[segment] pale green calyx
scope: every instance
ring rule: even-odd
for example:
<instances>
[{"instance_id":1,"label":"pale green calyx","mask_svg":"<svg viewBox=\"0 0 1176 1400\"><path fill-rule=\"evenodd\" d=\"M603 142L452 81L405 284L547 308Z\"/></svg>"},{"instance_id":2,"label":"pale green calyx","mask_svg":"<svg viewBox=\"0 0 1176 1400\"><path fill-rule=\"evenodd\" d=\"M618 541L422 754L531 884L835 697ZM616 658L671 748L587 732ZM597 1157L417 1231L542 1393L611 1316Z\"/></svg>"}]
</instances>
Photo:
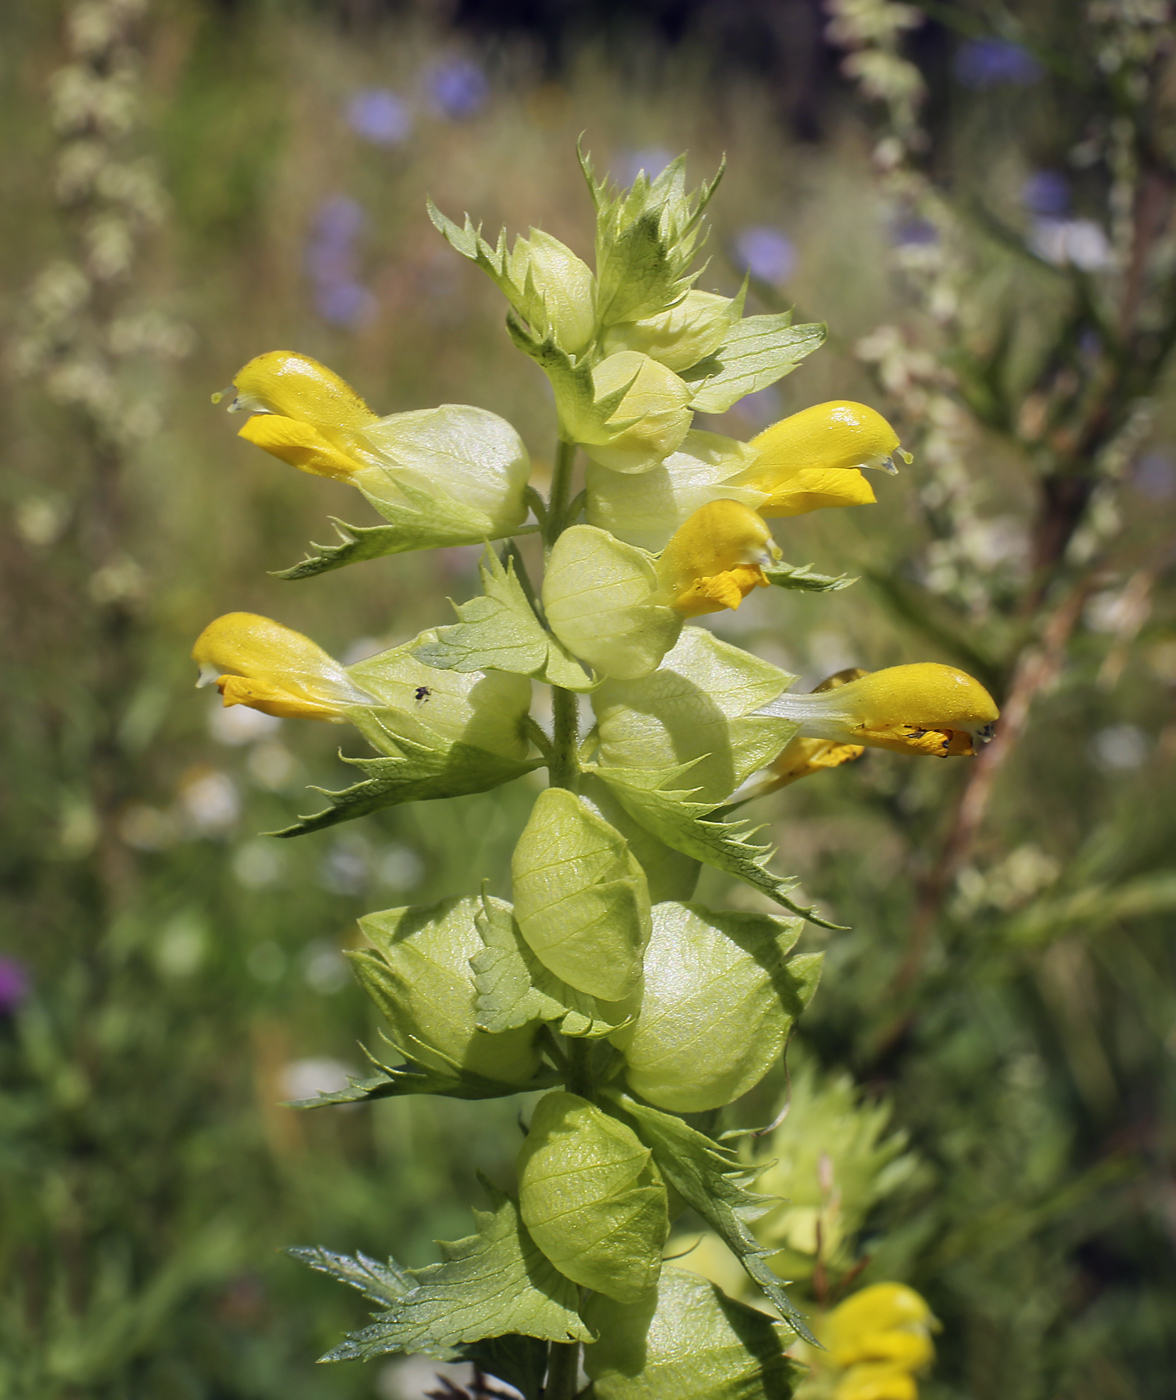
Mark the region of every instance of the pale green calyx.
<instances>
[{"instance_id":1,"label":"pale green calyx","mask_svg":"<svg viewBox=\"0 0 1176 1400\"><path fill-rule=\"evenodd\" d=\"M542 590L543 605L551 630L566 649L602 675L629 678L645 675L655 669L680 632L682 617L658 597L658 577L650 556L595 527L580 525L568 529L558 538L549 557Z\"/></svg>"},{"instance_id":2,"label":"pale green calyx","mask_svg":"<svg viewBox=\"0 0 1176 1400\"><path fill-rule=\"evenodd\" d=\"M678 375L652 357L629 349L606 356L592 371L593 404L591 413L581 415L567 424L571 438L583 444L590 458L619 473L639 473L651 470L680 445L691 424L690 389Z\"/></svg>"},{"instance_id":3,"label":"pale green calyx","mask_svg":"<svg viewBox=\"0 0 1176 1400\"><path fill-rule=\"evenodd\" d=\"M621 474L590 461L588 468L586 510L588 523L607 530L620 539L650 551L660 551L674 533L697 509L718 499L734 499L754 509L765 499L765 491L739 484L739 478L754 462L755 453L744 442L692 428L684 437L678 449L649 471L638 474Z\"/></svg>"},{"instance_id":4,"label":"pale green calyx","mask_svg":"<svg viewBox=\"0 0 1176 1400\"><path fill-rule=\"evenodd\" d=\"M644 353L678 374L688 370L716 351L742 312L743 297L730 298L693 289L678 303L669 309L637 321L613 325L606 333L603 342L607 354L627 350Z\"/></svg>"},{"instance_id":5,"label":"pale green calyx","mask_svg":"<svg viewBox=\"0 0 1176 1400\"><path fill-rule=\"evenodd\" d=\"M541 1064L537 1041L539 1026L534 1023L493 1035L478 1028L475 1012L475 985L469 962L483 947L475 923L481 901L469 897L448 899L430 907L405 907L364 916L359 925L374 947L349 953L358 976L391 1025L391 1041L408 1060L444 1074L468 1074L509 1085L525 1085L534 1078Z\"/></svg>"},{"instance_id":6,"label":"pale green calyx","mask_svg":"<svg viewBox=\"0 0 1176 1400\"><path fill-rule=\"evenodd\" d=\"M438 642L437 629L430 629L406 644L374 655L345 669L348 677L374 699L370 706L358 707L348 716L376 748L395 755L400 740L441 752L462 744L518 763L526 759L530 745L524 727L531 703L531 683L525 676L496 670L462 671L435 668L420 661L417 652Z\"/></svg>"},{"instance_id":7,"label":"pale green calyx","mask_svg":"<svg viewBox=\"0 0 1176 1400\"><path fill-rule=\"evenodd\" d=\"M652 1104L678 1112L696 1112L723 1106L754 1087L778 1059L797 1016L814 993L822 955L787 956L800 933L801 921L751 914L714 912L696 905L667 903L653 907L653 932L645 957L645 982L637 1021L613 1034L610 1039L625 1055L628 1084Z\"/></svg>"},{"instance_id":8,"label":"pale green calyx","mask_svg":"<svg viewBox=\"0 0 1176 1400\"><path fill-rule=\"evenodd\" d=\"M564 1275L583 1286L621 1302L636 1302L657 1281L668 1224L667 1193L648 1150L631 1129L576 1094L556 1090L544 1096L536 1107L529 1132L519 1156L520 1215L536 1244Z\"/></svg>"},{"instance_id":9,"label":"pale green calyx","mask_svg":"<svg viewBox=\"0 0 1176 1400\"><path fill-rule=\"evenodd\" d=\"M794 679L769 663L719 639L703 628L688 625L656 670L637 679L608 679L591 698L599 727L598 761L603 775L611 769L650 770L695 762L681 778L681 787L695 791L696 800L716 807L752 774L775 757L782 745L779 721L757 714L767 695L773 698Z\"/></svg>"},{"instance_id":10,"label":"pale green calyx","mask_svg":"<svg viewBox=\"0 0 1176 1400\"><path fill-rule=\"evenodd\" d=\"M608 1001L621 1001L639 989L643 954L650 932L650 907L646 877L622 836L575 795L565 789L549 788L539 795L511 859L514 911L522 936L540 961L568 985Z\"/></svg>"}]
</instances>

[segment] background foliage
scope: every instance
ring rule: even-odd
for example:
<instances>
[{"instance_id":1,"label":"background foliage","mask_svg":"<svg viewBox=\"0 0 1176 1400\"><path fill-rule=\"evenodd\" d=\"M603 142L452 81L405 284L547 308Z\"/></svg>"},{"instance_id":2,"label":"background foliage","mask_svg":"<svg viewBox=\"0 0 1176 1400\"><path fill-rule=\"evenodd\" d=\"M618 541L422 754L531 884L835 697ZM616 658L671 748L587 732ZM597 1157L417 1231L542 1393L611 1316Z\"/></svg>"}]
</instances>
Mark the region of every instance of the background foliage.
<instances>
[{"instance_id":1,"label":"background foliage","mask_svg":"<svg viewBox=\"0 0 1176 1400\"><path fill-rule=\"evenodd\" d=\"M781 526L788 556L869 580L813 609L802 595L755 597L723 628L744 645L814 683L836 669L934 656L971 667L1025 715L985 774L878 753L758 804L791 869L851 933L806 932L828 973L792 1051L888 1097L923 1166L868 1216L889 1272L922 1290L945 1325L930 1397L1160 1397L1171 1385L1176 1294L1176 974L1172 953L1176 636L1171 579L1176 471L1170 382L1159 366L1170 315L1173 168L1171 55L1113 57L1168 7L1110 3L1082 30L1067 3L935 5L905 40L928 85L923 139L905 119L885 47L823 37L829 16L810 3L648 7L637 27L611 6L502 7L158 0L118 50L141 106L101 129L102 160L139 178L68 186L60 68L89 61L58 5L12 6L0 66L2 262L8 354L3 521L4 743L0 1073L0 1389L19 1397L313 1397L418 1394L390 1369L310 1366L363 1309L275 1252L297 1241L427 1262L433 1238L466 1233L473 1160L505 1179L518 1142L511 1108L425 1100L298 1116L277 1103L336 1082L370 1026L342 960L361 910L467 891L505 863L532 796L524 782L488 795L397 810L287 845L258 837L318 805L305 784L345 785L330 732L299 732L244 711L216 712L191 688L190 643L209 616L239 607L278 617L349 660L434 624L474 588L474 551L385 559L302 588L266 577L356 505L341 487L260 462L207 400L258 350L297 347L338 369L381 413L458 400L508 415L540 461L551 453L551 412L536 371L506 348L496 293L436 237L424 201L514 227L534 221L584 253L590 212L572 154L577 135L621 179L689 147L696 178L729 160L705 285L732 294L747 266L762 310L788 304L830 323L830 347L721 425L742 437L808 402L846 394L894 415L918 456L869 513L823 512ZM883 55L871 109L839 67L846 46ZM1152 270L1133 293L1110 263L1133 236ZM741 1107L741 1122L765 1122L786 1087L782 1071ZM93 295L73 301L62 265L85 268ZM113 212L128 230L129 253L98 238ZM699 898L755 899L707 874Z\"/></svg>"}]
</instances>

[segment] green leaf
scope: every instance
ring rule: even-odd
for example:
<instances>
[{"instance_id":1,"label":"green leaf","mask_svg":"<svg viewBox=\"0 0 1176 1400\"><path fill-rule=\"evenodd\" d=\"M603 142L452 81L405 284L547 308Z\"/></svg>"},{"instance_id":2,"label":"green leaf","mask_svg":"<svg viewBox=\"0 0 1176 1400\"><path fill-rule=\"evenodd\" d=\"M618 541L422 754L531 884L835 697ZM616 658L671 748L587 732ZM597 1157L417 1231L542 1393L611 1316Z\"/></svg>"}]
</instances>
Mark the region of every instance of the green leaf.
<instances>
[{"instance_id":1,"label":"green leaf","mask_svg":"<svg viewBox=\"0 0 1176 1400\"><path fill-rule=\"evenodd\" d=\"M782 563L763 570L770 584L786 589L821 593L841 590L858 581L856 577L847 575L829 576L814 572L811 565L795 566Z\"/></svg>"},{"instance_id":2,"label":"green leaf","mask_svg":"<svg viewBox=\"0 0 1176 1400\"><path fill-rule=\"evenodd\" d=\"M748 1273L796 1332L809 1343L817 1344L801 1315L764 1259L771 1251L763 1248L749 1229L749 1223L761 1217L772 1204L772 1198L747 1190L759 1169L748 1169L729 1149L705 1137L678 1118L645 1105L618 1091L605 1089L604 1093L635 1121L640 1138L653 1150L654 1159L666 1180L739 1258Z\"/></svg>"},{"instance_id":3,"label":"green leaf","mask_svg":"<svg viewBox=\"0 0 1176 1400\"><path fill-rule=\"evenodd\" d=\"M727 1296L706 1280L671 1266L662 1271L656 1294L636 1305L621 1305L601 1296L590 1299L584 1315L601 1339L585 1351L585 1367L592 1382L594 1400L786 1400L807 1371L784 1353L794 1339L790 1328Z\"/></svg>"},{"instance_id":4,"label":"green leaf","mask_svg":"<svg viewBox=\"0 0 1176 1400\"><path fill-rule=\"evenodd\" d=\"M375 1074L364 1079L350 1078L346 1088L307 1099L291 1101L286 1106L301 1109L310 1109L334 1105L368 1102L385 1098L419 1094L427 1094L469 1100L496 1098L548 1087L559 1080L554 1071L543 1071L530 1083L524 1086L506 1084L486 1079L465 1070L450 1072L426 1068L412 1061L390 1067L382 1064L365 1051L376 1070Z\"/></svg>"},{"instance_id":5,"label":"green leaf","mask_svg":"<svg viewBox=\"0 0 1176 1400\"><path fill-rule=\"evenodd\" d=\"M364 1297L379 1304L397 1304L413 1286L411 1274L391 1257L385 1265L359 1252L353 1257L332 1252L320 1247L291 1247L286 1252L314 1270L327 1274L361 1292Z\"/></svg>"},{"instance_id":6,"label":"green leaf","mask_svg":"<svg viewBox=\"0 0 1176 1400\"><path fill-rule=\"evenodd\" d=\"M640 987L641 956L651 931L647 879L622 836L580 799L564 789L549 788L540 793L512 857L514 913L524 939L542 963L561 980L582 991L611 1002L624 1000Z\"/></svg>"},{"instance_id":7,"label":"green leaf","mask_svg":"<svg viewBox=\"0 0 1176 1400\"><path fill-rule=\"evenodd\" d=\"M737 323L714 354L682 375L696 387L691 403L695 410L706 413L723 413L744 396L771 385L797 367L805 357L820 347L826 337L826 326L816 323L792 326L789 313L748 317Z\"/></svg>"},{"instance_id":8,"label":"green leaf","mask_svg":"<svg viewBox=\"0 0 1176 1400\"><path fill-rule=\"evenodd\" d=\"M608 784L631 815L662 841L685 854L745 881L791 912L822 927L839 930L842 926L831 924L816 914L815 909L798 906L788 896L798 883L794 878L776 876L765 867L775 850L750 840L757 830L744 821L729 822L707 815L715 811L713 803L694 801L693 790L668 788L688 771L691 765L679 765L665 769L592 768L593 773Z\"/></svg>"},{"instance_id":9,"label":"green leaf","mask_svg":"<svg viewBox=\"0 0 1176 1400\"><path fill-rule=\"evenodd\" d=\"M369 814L374 811L412 801L437 799L485 791L510 781L542 765L543 759L516 762L460 742L440 752L396 735L394 742L406 752L404 757L358 758L339 757L367 775L361 782L340 791L312 788L328 798L331 806L313 815L301 816L295 824L271 834L280 837L292 837L320 830Z\"/></svg>"},{"instance_id":10,"label":"green leaf","mask_svg":"<svg viewBox=\"0 0 1176 1400\"><path fill-rule=\"evenodd\" d=\"M399 527L390 525L367 527L352 526L334 517L329 517L342 543L330 545L312 543L310 548L317 552L296 565L283 570L271 571L271 576L290 581L313 577L352 564L405 551L416 547Z\"/></svg>"},{"instance_id":11,"label":"green leaf","mask_svg":"<svg viewBox=\"0 0 1176 1400\"><path fill-rule=\"evenodd\" d=\"M459 623L439 629L436 641L423 644L414 653L418 660L437 669L467 672L495 669L535 677L562 688L583 691L591 690L595 682L554 637L543 629L514 571L512 559L505 570L493 551L487 550L481 566L484 594L456 607Z\"/></svg>"},{"instance_id":12,"label":"green leaf","mask_svg":"<svg viewBox=\"0 0 1176 1400\"><path fill-rule=\"evenodd\" d=\"M469 1360L489 1375L515 1386L527 1400L538 1400L547 1363L547 1344L536 1338L516 1335L484 1339L461 1347L431 1346L422 1353L437 1361ZM319 1247L294 1247L286 1251L295 1259L352 1287L377 1304L397 1306L415 1285L413 1273L392 1259L383 1264L359 1252L354 1257L338 1254ZM355 1358L363 1354L357 1347Z\"/></svg>"},{"instance_id":13,"label":"green leaf","mask_svg":"<svg viewBox=\"0 0 1176 1400\"><path fill-rule=\"evenodd\" d=\"M477 1024L486 1031L503 1032L537 1021L550 1022L564 1036L600 1038L627 1024L635 1016L639 997L617 1002L601 1001L562 982L540 962L523 939L508 903L484 895L476 925L485 947L470 960L475 975Z\"/></svg>"},{"instance_id":14,"label":"green leaf","mask_svg":"<svg viewBox=\"0 0 1176 1400\"><path fill-rule=\"evenodd\" d=\"M540 1069L539 1024L533 1021L492 1033L479 1027L475 1012L475 986L470 961L483 947L474 919L483 907L477 897L451 897L432 905L399 908L363 916L358 923L373 947L347 953L361 983L389 1022L391 1043L419 1067L449 1076L471 1075L505 1086L524 1086L534 1081Z\"/></svg>"},{"instance_id":15,"label":"green leaf","mask_svg":"<svg viewBox=\"0 0 1176 1400\"><path fill-rule=\"evenodd\" d=\"M542 1254L522 1224L516 1202L488 1185L493 1211L474 1212L478 1233L453 1243L441 1242L442 1263L404 1271L413 1285L368 1327L355 1333L322 1360L367 1359L390 1353L421 1352L437 1358L463 1354L458 1349L489 1338L518 1334L561 1343L592 1340L576 1309L577 1289Z\"/></svg>"},{"instance_id":16,"label":"green leaf","mask_svg":"<svg viewBox=\"0 0 1176 1400\"><path fill-rule=\"evenodd\" d=\"M778 1060L797 1019L816 989L822 954L787 957L800 933L800 920L780 920L762 914L718 912L695 905L669 902L653 907L653 933L645 957L645 979L640 1011L634 1023L609 1037L625 1055L627 1080L632 1090L657 1106L677 1112L698 1112L722 1107L752 1089Z\"/></svg>"},{"instance_id":17,"label":"green leaf","mask_svg":"<svg viewBox=\"0 0 1176 1400\"><path fill-rule=\"evenodd\" d=\"M636 1302L657 1279L669 1226L667 1192L651 1162L651 1154L630 1128L580 1096L558 1090L545 1095L537 1105L518 1162L521 1218L548 1259L573 1281L623 1302Z\"/></svg>"}]
</instances>

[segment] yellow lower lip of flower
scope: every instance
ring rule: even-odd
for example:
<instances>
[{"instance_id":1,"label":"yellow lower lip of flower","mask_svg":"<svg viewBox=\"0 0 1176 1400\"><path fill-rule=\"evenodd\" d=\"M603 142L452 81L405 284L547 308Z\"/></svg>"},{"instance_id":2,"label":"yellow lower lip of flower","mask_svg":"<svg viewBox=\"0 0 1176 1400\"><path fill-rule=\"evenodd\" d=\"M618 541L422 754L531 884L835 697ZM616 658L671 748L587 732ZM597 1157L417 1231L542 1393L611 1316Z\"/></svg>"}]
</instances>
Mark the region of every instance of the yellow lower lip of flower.
<instances>
[{"instance_id":1,"label":"yellow lower lip of flower","mask_svg":"<svg viewBox=\"0 0 1176 1400\"><path fill-rule=\"evenodd\" d=\"M918 1390L917 1382L909 1371L900 1366L884 1363L866 1363L853 1366L842 1375L833 1394L833 1400L917 1400Z\"/></svg>"},{"instance_id":2,"label":"yellow lower lip of flower","mask_svg":"<svg viewBox=\"0 0 1176 1400\"><path fill-rule=\"evenodd\" d=\"M687 618L739 607L741 603L756 587L768 587L768 581L761 567L753 564L744 564L708 577L698 578L674 598L671 606Z\"/></svg>"},{"instance_id":3,"label":"yellow lower lip of flower","mask_svg":"<svg viewBox=\"0 0 1176 1400\"><path fill-rule=\"evenodd\" d=\"M339 480L349 480L363 468L363 463L349 456L331 441L320 429L309 423L272 414L256 414L243 425L238 435L283 461L305 472Z\"/></svg>"},{"instance_id":4,"label":"yellow lower lip of flower","mask_svg":"<svg viewBox=\"0 0 1176 1400\"><path fill-rule=\"evenodd\" d=\"M907 725L897 725L893 727L874 729L863 726L853 732L863 745L887 749L901 753L940 757L975 756L977 751L972 734L962 730L940 729L924 729Z\"/></svg>"},{"instance_id":5,"label":"yellow lower lip of flower","mask_svg":"<svg viewBox=\"0 0 1176 1400\"><path fill-rule=\"evenodd\" d=\"M343 717L339 710L324 703L304 699L265 681L230 675L218 677L216 684L226 708L240 704L280 718L303 718L331 722L341 722Z\"/></svg>"},{"instance_id":6,"label":"yellow lower lip of flower","mask_svg":"<svg viewBox=\"0 0 1176 1400\"><path fill-rule=\"evenodd\" d=\"M872 487L861 471L854 468L810 467L799 469L782 481L773 479L762 472L739 482L768 492L767 498L758 507L759 513L768 518L784 518L802 515L819 509L877 503Z\"/></svg>"},{"instance_id":7,"label":"yellow lower lip of flower","mask_svg":"<svg viewBox=\"0 0 1176 1400\"><path fill-rule=\"evenodd\" d=\"M865 750L862 746L829 740L798 737L791 741L769 767L769 771L774 775L773 788L783 787L819 771L834 768L858 759Z\"/></svg>"}]
</instances>

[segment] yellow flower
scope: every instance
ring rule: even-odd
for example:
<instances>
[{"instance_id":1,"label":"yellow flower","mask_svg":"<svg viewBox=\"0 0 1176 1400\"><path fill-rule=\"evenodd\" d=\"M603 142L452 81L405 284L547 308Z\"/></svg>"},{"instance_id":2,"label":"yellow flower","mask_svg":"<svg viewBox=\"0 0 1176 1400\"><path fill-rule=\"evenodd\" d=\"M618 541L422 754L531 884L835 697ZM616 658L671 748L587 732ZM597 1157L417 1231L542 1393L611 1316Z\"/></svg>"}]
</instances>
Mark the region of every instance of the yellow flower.
<instances>
[{"instance_id":1,"label":"yellow flower","mask_svg":"<svg viewBox=\"0 0 1176 1400\"><path fill-rule=\"evenodd\" d=\"M662 592L675 610L687 617L736 608L754 588L769 585L763 569L779 559L780 552L760 514L734 500L716 500L696 510L671 538L658 562L657 571Z\"/></svg>"},{"instance_id":2,"label":"yellow flower","mask_svg":"<svg viewBox=\"0 0 1176 1400\"><path fill-rule=\"evenodd\" d=\"M239 435L287 463L310 473L346 480L365 465L356 433L378 421L378 417L341 377L311 358L291 351L272 351L255 357L240 370L233 383L236 393L229 410L250 412L254 415L239 429Z\"/></svg>"},{"instance_id":3,"label":"yellow flower","mask_svg":"<svg viewBox=\"0 0 1176 1400\"><path fill-rule=\"evenodd\" d=\"M825 1320L821 1335L833 1364L843 1369L834 1394L836 1400L915 1400L917 1388L913 1373L931 1363L935 1350L929 1333L939 1327L922 1296L906 1285L890 1282L873 1285L853 1294L832 1311Z\"/></svg>"},{"instance_id":4,"label":"yellow flower","mask_svg":"<svg viewBox=\"0 0 1176 1400\"><path fill-rule=\"evenodd\" d=\"M1000 712L988 692L968 674L940 663L918 663L871 672L837 688L804 695L782 694L759 712L802 722L801 735L843 744L875 746L902 752L942 757L975 754L978 746L989 740Z\"/></svg>"},{"instance_id":5,"label":"yellow flower","mask_svg":"<svg viewBox=\"0 0 1176 1400\"><path fill-rule=\"evenodd\" d=\"M226 707L240 703L275 716L341 722L348 707L372 704L372 697L352 683L343 667L307 637L267 618L249 613L231 613L214 620L198 638L192 654L201 669L198 685L216 684Z\"/></svg>"},{"instance_id":6,"label":"yellow flower","mask_svg":"<svg viewBox=\"0 0 1176 1400\"><path fill-rule=\"evenodd\" d=\"M343 379L313 359L290 351L274 351L252 359L236 376L230 410L253 413L238 434L276 457L305 472L351 482L396 530L385 534L381 552L449 546L500 538L519 530L527 516L526 488L531 463L520 437L507 421L485 410L466 405L441 405L436 408L378 417Z\"/></svg>"},{"instance_id":7,"label":"yellow flower","mask_svg":"<svg viewBox=\"0 0 1176 1400\"><path fill-rule=\"evenodd\" d=\"M748 444L757 455L753 463L738 479L738 485L754 487L766 495L757 508L766 517L792 516L827 507L872 503L877 499L860 469L873 467L894 471L892 457L900 451L899 440L892 426L873 409L861 404L837 400L809 407L769 427Z\"/></svg>"}]
</instances>

